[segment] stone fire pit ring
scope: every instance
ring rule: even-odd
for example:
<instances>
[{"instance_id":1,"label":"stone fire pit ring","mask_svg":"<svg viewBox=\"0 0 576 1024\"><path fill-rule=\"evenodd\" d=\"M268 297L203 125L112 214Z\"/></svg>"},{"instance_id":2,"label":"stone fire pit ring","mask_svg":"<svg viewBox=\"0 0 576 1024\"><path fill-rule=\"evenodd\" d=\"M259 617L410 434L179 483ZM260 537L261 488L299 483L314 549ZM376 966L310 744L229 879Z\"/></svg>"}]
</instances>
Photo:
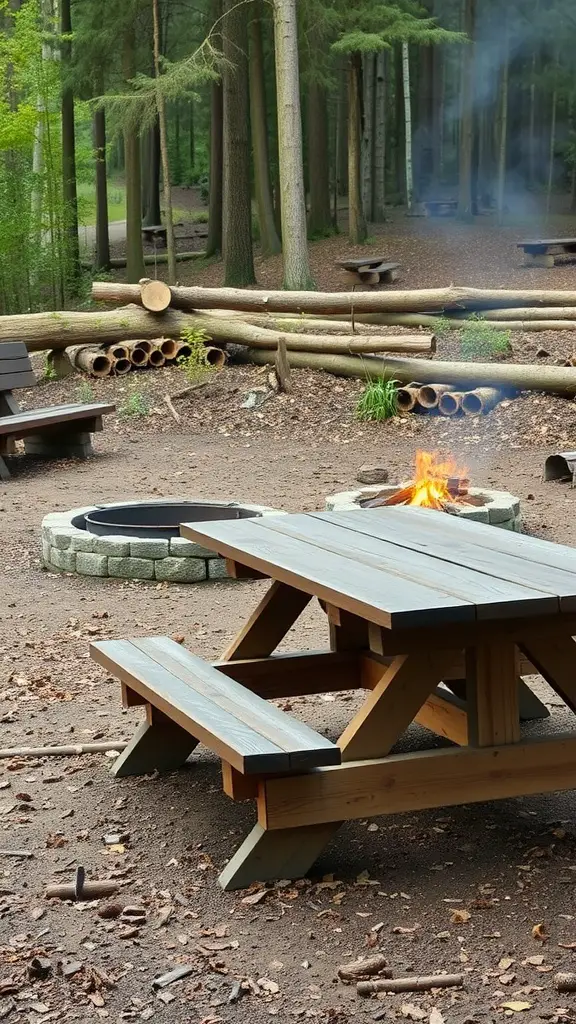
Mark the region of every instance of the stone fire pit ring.
<instances>
[{"instance_id":1,"label":"stone fire pit ring","mask_svg":"<svg viewBox=\"0 0 576 1024\"><path fill-rule=\"evenodd\" d=\"M521 532L521 512L519 499L510 493L483 488L469 487L468 492L471 496L486 499L482 506L458 504L458 516L463 519L492 525L516 532ZM359 509L362 502L378 496L393 496L404 484L366 486L355 490L340 492L326 498L326 511L347 511Z\"/></svg>"},{"instance_id":2,"label":"stone fire pit ring","mask_svg":"<svg viewBox=\"0 0 576 1024\"><path fill-rule=\"evenodd\" d=\"M208 580L229 579L224 558L199 544L178 536L134 536L120 533L103 536L88 531L85 516L110 509L112 520L115 511L141 505L175 505L206 506L206 519L248 518L285 514L282 510L244 502L208 502L179 499L146 499L142 501L130 501L88 506L47 514L42 521L42 561L47 570L93 577L127 579L152 582L196 583ZM189 521L202 521L200 517L190 512Z\"/></svg>"}]
</instances>

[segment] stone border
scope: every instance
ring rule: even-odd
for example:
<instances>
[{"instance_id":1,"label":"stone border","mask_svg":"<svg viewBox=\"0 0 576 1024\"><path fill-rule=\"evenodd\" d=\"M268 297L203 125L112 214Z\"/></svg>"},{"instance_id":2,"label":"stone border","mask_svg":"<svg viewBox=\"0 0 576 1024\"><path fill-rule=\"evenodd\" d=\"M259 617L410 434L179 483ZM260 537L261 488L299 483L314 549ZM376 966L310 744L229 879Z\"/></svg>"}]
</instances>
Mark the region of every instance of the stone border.
<instances>
[{"instance_id":1,"label":"stone border","mask_svg":"<svg viewBox=\"0 0 576 1024\"><path fill-rule=\"evenodd\" d=\"M112 508L141 503L136 501L103 504L50 513L42 520L42 560L45 568L51 571L71 573L94 577L181 583L195 583L208 580L229 579L225 560L201 545L181 537L166 539L132 538L120 535L101 537L88 532L77 525L84 515L96 509ZM215 503L227 507L240 507L263 516L287 514L283 511L266 506L240 502ZM164 504L167 499L141 499Z\"/></svg>"},{"instance_id":2,"label":"stone border","mask_svg":"<svg viewBox=\"0 0 576 1024\"><path fill-rule=\"evenodd\" d=\"M459 507L459 517L465 519L492 525L516 532L522 532L520 503L519 499L507 492L478 488L470 488L469 493L474 496L481 496L487 499L483 506L469 506L463 505ZM359 502L377 496L395 493L403 484L368 486L354 490L337 493L326 498L326 510L331 511L347 511L359 509Z\"/></svg>"}]
</instances>

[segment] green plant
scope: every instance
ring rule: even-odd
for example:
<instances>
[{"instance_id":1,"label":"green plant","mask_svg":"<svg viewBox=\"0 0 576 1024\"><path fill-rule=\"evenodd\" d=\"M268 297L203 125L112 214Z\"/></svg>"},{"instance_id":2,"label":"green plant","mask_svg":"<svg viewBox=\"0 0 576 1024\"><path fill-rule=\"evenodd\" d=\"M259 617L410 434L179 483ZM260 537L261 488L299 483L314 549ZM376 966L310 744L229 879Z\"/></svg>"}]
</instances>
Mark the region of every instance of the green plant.
<instances>
[{"instance_id":1,"label":"green plant","mask_svg":"<svg viewBox=\"0 0 576 1024\"><path fill-rule=\"evenodd\" d=\"M182 342L190 347L190 353L177 359L177 363L183 370L190 383L196 383L212 372L213 368L208 363L206 346L211 340L209 334L202 328L189 327L182 330L180 337Z\"/></svg>"},{"instance_id":2,"label":"green plant","mask_svg":"<svg viewBox=\"0 0 576 1024\"><path fill-rule=\"evenodd\" d=\"M368 380L368 381L356 407L356 414L358 419L364 421L375 421L382 422L397 415L398 410L397 395L397 389L398 381L389 379Z\"/></svg>"},{"instance_id":3,"label":"green plant","mask_svg":"<svg viewBox=\"0 0 576 1024\"><path fill-rule=\"evenodd\" d=\"M43 366L40 378L42 382L48 382L57 378L57 375L52 361L46 352L44 357Z\"/></svg>"},{"instance_id":4,"label":"green plant","mask_svg":"<svg viewBox=\"0 0 576 1024\"><path fill-rule=\"evenodd\" d=\"M460 338L461 358L470 361L502 357L510 352L511 331L507 330L500 330L484 319L478 314L474 314L465 321L461 331Z\"/></svg>"},{"instance_id":5,"label":"green plant","mask_svg":"<svg viewBox=\"0 0 576 1024\"><path fill-rule=\"evenodd\" d=\"M146 395L139 391L133 391L126 399L119 409L119 415L123 417L145 417L149 415L151 411L151 404L149 399Z\"/></svg>"},{"instance_id":6,"label":"green plant","mask_svg":"<svg viewBox=\"0 0 576 1024\"><path fill-rule=\"evenodd\" d=\"M78 386L75 393L78 402L83 403L87 403L94 402L96 396L92 384L87 380L83 379Z\"/></svg>"}]
</instances>

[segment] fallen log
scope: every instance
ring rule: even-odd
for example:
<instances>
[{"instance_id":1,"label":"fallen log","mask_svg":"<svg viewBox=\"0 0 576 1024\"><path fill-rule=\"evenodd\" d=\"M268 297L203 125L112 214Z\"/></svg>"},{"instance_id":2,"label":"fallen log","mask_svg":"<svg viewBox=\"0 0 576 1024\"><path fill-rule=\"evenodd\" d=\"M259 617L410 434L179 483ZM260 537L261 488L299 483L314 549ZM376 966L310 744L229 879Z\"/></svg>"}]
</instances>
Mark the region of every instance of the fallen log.
<instances>
[{"instance_id":1,"label":"fallen log","mask_svg":"<svg viewBox=\"0 0 576 1024\"><path fill-rule=\"evenodd\" d=\"M464 977L461 973L457 975L435 975L376 981L362 981L357 984L357 994L364 996L379 992L385 992L394 993L416 991L429 991L434 988L461 987L464 983Z\"/></svg>"},{"instance_id":2,"label":"fallen log","mask_svg":"<svg viewBox=\"0 0 576 1024\"><path fill-rule=\"evenodd\" d=\"M461 407L465 414L470 415L477 415L486 413L496 406L502 398L502 393L496 389L492 388L479 388L466 393L462 396Z\"/></svg>"},{"instance_id":3,"label":"fallen log","mask_svg":"<svg viewBox=\"0 0 576 1024\"><path fill-rule=\"evenodd\" d=\"M555 290L541 291L523 290L483 289L450 286L445 288L412 290L321 293L301 291L261 291L230 288L171 287L172 307L184 310L216 308L257 312L332 313L403 311L412 312L461 309L476 310L509 307L576 305L576 292ZM120 282L93 282L92 296L96 301L140 302L139 286Z\"/></svg>"},{"instance_id":4,"label":"fallen log","mask_svg":"<svg viewBox=\"0 0 576 1024\"><path fill-rule=\"evenodd\" d=\"M287 349L307 350L311 352L330 353L389 351L435 352L436 344L433 336L365 338L354 335L342 335L331 337L320 335L292 336L288 333L269 330L245 323L239 318L215 317L205 313L187 314L170 309L160 317L134 305L108 311L41 313L0 317L0 342L17 340L25 343L29 351L54 350L82 344L111 344L137 338L153 340L159 336L180 339L183 331L193 329L204 330L212 341L224 343L231 342L262 348L276 348L279 338L285 339Z\"/></svg>"},{"instance_id":5,"label":"fallen log","mask_svg":"<svg viewBox=\"0 0 576 1024\"><path fill-rule=\"evenodd\" d=\"M145 349L137 342L128 342L126 346L128 350L128 356L132 365L138 368L144 368L148 363L149 349Z\"/></svg>"},{"instance_id":6,"label":"fallen log","mask_svg":"<svg viewBox=\"0 0 576 1024\"><path fill-rule=\"evenodd\" d=\"M70 360L75 367L84 371L94 377L102 378L110 375L114 364L115 360L102 349L98 348L91 348L79 346L69 349L69 356Z\"/></svg>"},{"instance_id":7,"label":"fallen log","mask_svg":"<svg viewBox=\"0 0 576 1024\"><path fill-rule=\"evenodd\" d=\"M421 387L418 396L418 403L424 408L429 410L437 407L442 395L450 390L450 385L434 383Z\"/></svg>"},{"instance_id":8,"label":"fallen log","mask_svg":"<svg viewBox=\"0 0 576 1024\"><path fill-rule=\"evenodd\" d=\"M507 391L531 390L573 397L576 393L576 368L525 364L449 362L371 356L362 358L350 355L337 355L289 351L289 361L291 368L306 368L324 370L337 376L396 380L402 384L408 384L416 378L423 383L447 383L460 386L462 390L471 390L479 386L497 387ZM273 364L275 351L271 349L267 351L251 350L245 356L246 360L261 365Z\"/></svg>"},{"instance_id":9,"label":"fallen log","mask_svg":"<svg viewBox=\"0 0 576 1024\"><path fill-rule=\"evenodd\" d=\"M401 313L393 314L368 313L355 316L355 326L364 325L396 327L403 327L411 329L420 328L435 331L439 328L439 318L437 314L425 313ZM576 320L567 319L545 320L527 318L510 320L500 319L490 319L490 324L495 330L509 331L538 332L552 330L576 330ZM443 316L441 326L445 329L462 330L463 323L470 319L469 313L474 311L453 313ZM334 318L334 322L350 321L348 316L340 315ZM480 310L477 314L484 318L484 311ZM495 310L500 314L504 310ZM516 311L524 313L529 310Z\"/></svg>"},{"instance_id":10,"label":"fallen log","mask_svg":"<svg viewBox=\"0 0 576 1024\"><path fill-rule=\"evenodd\" d=\"M296 316L291 314L245 313L240 311L211 309L205 311L211 316L229 318L239 318L242 322L269 329L299 334L313 334L319 331L323 334L343 334L343 323L348 333L381 337L380 325L354 321L349 317L344 316L329 318Z\"/></svg>"},{"instance_id":11,"label":"fallen log","mask_svg":"<svg viewBox=\"0 0 576 1024\"><path fill-rule=\"evenodd\" d=\"M206 364L211 367L217 369L222 368L228 361L227 353L223 349L212 346L205 346L205 352Z\"/></svg>"},{"instance_id":12,"label":"fallen log","mask_svg":"<svg viewBox=\"0 0 576 1024\"><path fill-rule=\"evenodd\" d=\"M438 411L442 416L451 417L457 415L461 408L464 393L456 391L445 391L440 397L438 404Z\"/></svg>"},{"instance_id":13,"label":"fallen log","mask_svg":"<svg viewBox=\"0 0 576 1024\"><path fill-rule=\"evenodd\" d=\"M130 359L126 357L127 358L120 358L113 361L111 372L114 375L121 376L129 373L132 369L132 364Z\"/></svg>"},{"instance_id":14,"label":"fallen log","mask_svg":"<svg viewBox=\"0 0 576 1024\"><path fill-rule=\"evenodd\" d=\"M537 320L576 320L576 306L565 305L567 306L533 307L526 307L499 309L482 309L482 318L490 320L517 320L522 321Z\"/></svg>"},{"instance_id":15,"label":"fallen log","mask_svg":"<svg viewBox=\"0 0 576 1024\"><path fill-rule=\"evenodd\" d=\"M168 258L167 253L150 254L144 255L144 265L149 266L162 265L168 263ZM204 251L184 252L176 253L176 262L188 261L196 259L206 259L208 254ZM127 263L126 259L122 257L109 259L111 269L122 269L126 267ZM87 269L93 269L91 263Z\"/></svg>"},{"instance_id":16,"label":"fallen log","mask_svg":"<svg viewBox=\"0 0 576 1024\"><path fill-rule=\"evenodd\" d=\"M413 411L418 404L419 387L414 384L409 385L409 386L397 389L396 396L398 409L405 413Z\"/></svg>"}]
</instances>

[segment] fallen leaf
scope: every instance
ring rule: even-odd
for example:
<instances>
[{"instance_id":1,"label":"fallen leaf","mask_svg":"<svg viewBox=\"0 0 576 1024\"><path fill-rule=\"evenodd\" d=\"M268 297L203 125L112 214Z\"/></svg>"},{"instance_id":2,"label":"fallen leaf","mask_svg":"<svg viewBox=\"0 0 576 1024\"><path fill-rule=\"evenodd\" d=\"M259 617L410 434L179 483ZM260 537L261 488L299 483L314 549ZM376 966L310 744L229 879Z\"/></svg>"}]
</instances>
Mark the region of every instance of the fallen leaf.
<instances>
[{"instance_id":1,"label":"fallen leaf","mask_svg":"<svg viewBox=\"0 0 576 1024\"><path fill-rule=\"evenodd\" d=\"M241 900L242 904L250 906L256 905L266 898L267 894L267 890L263 888L263 890L253 893L245 897Z\"/></svg>"},{"instance_id":2,"label":"fallen leaf","mask_svg":"<svg viewBox=\"0 0 576 1024\"><path fill-rule=\"evenodd\" d=\"M411 927L399 926L394 926L392 929L392 933L402 935L412 934L418 930L422 926L418 923Z\"/></svg>"},{"instance_id":3,"label":"fallen leaf","mask_svg":"<svg viewBox=\"0 0 576 1024\"><path fill-rule=\"evenodd\" d=\"M468 910L464 909L456 909L451 912L450 922L453 924L460 924L468 922L471 918L471 914Z\"/></svg>"},{"instance_id":4,"label":"fallen leaf","mask_svg":"<svg viewBox=\"0 0 576 1024\"><path fill-rule=\"evenodd\" d=\"M515 960L509 957L504 957L499 961L498 966L499 970L505 972L514 964Z\"/></svg>"},{"instance_id":5,"label":"fallen leaf","mask_svg":"<svg viewBox=\"0 0 576 1024\"><path fill-rule=\"evenodd\" d=\"M276 994L280 991L279 986L276 982L264 977L257 979L257 983L261 989L271 994Z\"/></svg>"},{"instance_id":6,"label":"fallen leaf","mask_svg":"<svg viewBox=\"0 0 576 1024\"><path fill-rule=\"evenodd\" d=\"M532 1004L528 1002L515 1001L511 1001L500 1005L502 1009L508 1009L515 1012L519 1012L531 1009Z\"/></svg>"},{"instance_id":7,"label":"fallen leaf","mask_svg":"<svg viewBox=\"0 0 576 1024\"><path fill-rule=\"evenodd\" d=\"M526 958L526 959L523 963L528 965L537 966L542 965L544 961L544 956L540 955L534 955Z\"/></svg>"},{"instance_id":8,"label":"fallen leaf","mask_svg":"<svg viewBox=\"0 0 576 1024\"><path fill-rule=\"evenodd\" d=\"M401 1005L401 1012L404 1017L414 1020L423 1020L427 1017L427 1013L418 1006L414 1004L407 1003Z\"/></svg>"},{"instance_id":9,"label":"fallen leaf","mask_svg":"<svg viewBox=\"0 0 576 1024\"><path fill-rule=\"evenodd\" d=\"M502 985L506 986L512 984L516 978L516 973L510 973L508 974L504 974L499 977L499 981Z\"/></svg>"},{"instance_id":10,"label":"fallen leaf","mask_svg":"<svg viewBox=\"0 0 576 1024\"><path fill-rule=\"evenodd\" d=\"M542 922L533 926L532 931L532 937L536 940L544 942L547 940L547 934L545 925Z\"/></svg>"},{"instance_id":11,"label":"fallen leaf","mask_svg":"<svg viewBox=\"0 0 576 1024\"><path fill-rule=\"evenodd\" d=\"M445 1024L445 1019L440 1010L436 1008L433 1008L430 1014L429 1020L429 1024Z\"/></svg>"}]
</instances>

